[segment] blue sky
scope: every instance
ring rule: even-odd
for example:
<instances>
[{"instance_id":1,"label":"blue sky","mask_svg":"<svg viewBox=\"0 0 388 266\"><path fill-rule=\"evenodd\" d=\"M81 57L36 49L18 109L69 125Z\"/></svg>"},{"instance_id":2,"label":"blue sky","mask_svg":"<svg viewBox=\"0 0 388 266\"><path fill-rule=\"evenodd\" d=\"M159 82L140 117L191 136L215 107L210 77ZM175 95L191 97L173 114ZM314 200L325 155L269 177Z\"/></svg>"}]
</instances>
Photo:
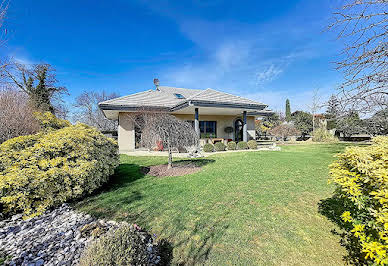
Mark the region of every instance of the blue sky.
<instances>
[{"instance_id":1,"label":"blue sky","mask_svg":"<svg viewBox=\"0 0 388 266\"><path fill-rule=\"evenodd\" d=\"M65 99L70 104L82 91L103 90L125 95L152 88L154 77L160 78L161 85L194 88L213 88L258 100L268 104L275 110L283 110L285 99L290 98L292 110L306 109L314 89L318 87L323 100L330 95L341 80L341 75L335 71L333 63L341 48L340 44L332 33L323 32L330 19L333 8L340 6L340 0L250 1L193 0L189 1L129 0L103 1L93 0L72 1L53 0L11 0L7 24L7 44L2 52L26 63L48 62L57 69L59 84L67 87L70 93Z\"/></svg>"}]
</instances>

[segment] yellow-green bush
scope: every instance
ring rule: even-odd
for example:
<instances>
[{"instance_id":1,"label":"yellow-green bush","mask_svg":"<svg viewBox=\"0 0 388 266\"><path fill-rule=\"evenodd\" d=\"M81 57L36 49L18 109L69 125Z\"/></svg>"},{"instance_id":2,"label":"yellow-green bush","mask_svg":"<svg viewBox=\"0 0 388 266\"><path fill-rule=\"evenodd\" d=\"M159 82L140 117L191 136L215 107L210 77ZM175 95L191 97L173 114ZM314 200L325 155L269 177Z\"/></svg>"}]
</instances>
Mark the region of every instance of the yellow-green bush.
<instances>
[{"instance_id":1,"label":"yellow-green bush","mask_svg":"<svg viewBox=\"0 0 388 266\"><path fill-rule=\"evenodd\" d=\"M80 266L103 265L154 265L150 262L151 258L151 252L147 250L152 241L151 236L147 233L137 230L134 226L122 225L113 232L109 232L93 242L85 249L80 259Z\"/></svg>"},{"instance_id":2,"label":"yellow-green bush","mask_svg":"<svg viewBox=\"0 0 388 266\"><path fill-rule=\"evenodd\" d=\"M313 133L313 135L312 140L315 142L334 142L338 141L338 138L331 134L327 129L323 128L317 128Z\"/></svg>"},{"instance_id":3,"label":"yellow-green bush","mask_svg":"<svg viewBox=\"0 0 388 266\"><path fill-rule=\"evenodd\" d=\"M227 144L227 149L230 150L236 150L236 146L237 146L236 142L232 141L229 141Z\"/></svg>"},{"instance_id":4,"label":"yellow-green bush","mask_svg":"<svg viewBox=\"0 0 388 266\"><path fill-rule=\"evenodd\" d=\"M69 121L57 118L55 115L49 112L43 112L45 113L39 112L35 112L34 114L35 118L39 123L42 130L52 130L60 129L66 127L71 126L71 123Z\"/></svg>"},{"instance_id":5,"label":"yellow-green bush","mask_svg":"<svg viewBox=\"0 0 388 266\"><path fill-rule=\"evenodd\" d=\"M35 135L23 136L8 140L0 145L0 201L7 212L24 212L25 217L32 217L40 214L50 207L91 192L106 182L117 166L119 161L116 142L100 133L95 129L82 124L77 124L59 129L39 133Z\"/></svg>"},{"instance_id":6,"label":"yellow-green bush","mask_svg":"<svg viewBox=\"0 0 388 266\"><path fill-rule=\"evenodd\" d=\"M256 140L249 140L247 143L248 148L251 149L257 149L258 145Z\"/></svg>"},{"instance_id":7,"label":"yellow-green bush","mask_svg":"<svg viewBox=\"0 0 388 266\"><path fill-rule=\"evenodd\" d=\"M239 150L243 150L248 149L248 147L247 142L243 141L239 141L237 144L237 149Z\"/></svg>"},{"instance_id":8,"label":"yellow-green bush","mask_svg":"<svg viewBox=\"0 0 388 266\"><path fill-rule=\"evenodd\" d=\"M338 159L330 167L330 173L331 177L329 181L337 185L335 194L346 201L346 207L341 216L342 220L348 225L348 233L357 239L358 248L361 252L367 261L378 264L388 264L388 256L387 252L388 248L388 137L377 137L373 139L373 145L366 147L351 147L346 149L344 153L337 155Z\"/></svg>"}]
</instances>

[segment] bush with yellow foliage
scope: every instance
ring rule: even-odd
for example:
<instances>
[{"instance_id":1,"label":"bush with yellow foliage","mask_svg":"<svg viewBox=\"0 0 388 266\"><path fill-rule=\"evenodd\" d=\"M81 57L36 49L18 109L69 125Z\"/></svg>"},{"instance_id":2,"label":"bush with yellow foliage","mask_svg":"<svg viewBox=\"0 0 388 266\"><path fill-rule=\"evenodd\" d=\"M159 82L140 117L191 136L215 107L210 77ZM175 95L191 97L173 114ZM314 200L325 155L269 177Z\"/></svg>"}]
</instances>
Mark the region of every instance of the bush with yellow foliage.
<instances>
[{"instance_id":1,"label":"bush with yellow foliage","mask_svg":"<svg viewBox=\"0 0 388 266\"><path fill-rule=\"evenodd\" d=\"M105 136L95 129L83 124L72 125L64 120L59 120L47 114L42 117L47 121L46 128L60 128L56 130L46 130L34 135L22 136L8 140L0 145L0 203L5 212L14 213L23 211L25 219L41 214L48 208L89 193L100 187L113 173L119 162L117 142Z\"/></svg>"},{"instance_id":2,"label":"bush with yellow foliage","mask_svg":"<svg viewBox=\"0 0 388 266\"><path fill-rule=\"evenodd\" d=\"M388 264L388 256L387 252L388 248L388 137L377 137L373 139L373 144L366 147L350 147L346 149L344 153L337 155L338 159L330 167L330 172L331 178L328 180L336 185L336 195L345 201L345 209L342 213L341 217L343 222L348 225L348 233L353 237L357 239L358 248L365 260L375 264Z\"/></svg>"}]
</instances>

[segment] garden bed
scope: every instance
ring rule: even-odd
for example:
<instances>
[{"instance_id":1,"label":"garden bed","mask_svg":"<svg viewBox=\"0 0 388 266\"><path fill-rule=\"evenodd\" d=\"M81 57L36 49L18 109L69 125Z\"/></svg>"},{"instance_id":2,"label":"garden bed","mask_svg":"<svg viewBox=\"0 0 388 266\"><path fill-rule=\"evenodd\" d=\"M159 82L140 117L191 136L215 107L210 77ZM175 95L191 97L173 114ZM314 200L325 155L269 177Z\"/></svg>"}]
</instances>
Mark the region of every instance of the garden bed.
<instances>
[{"instance_id":1,"label":"garden bed","mask_svg":"<svg viewBox=\"0 0 388 266\"><path fill-rule=\"evenodd\" d=\"M169 169L167 164L158 165L146 167L142 167L141 169L141 173L157 177L177 176L181 176L195 173L201 170L201 167L196 163L192 161L181 161L179 162L173 163L173 167Z\"/></svg>"}]
</instances>

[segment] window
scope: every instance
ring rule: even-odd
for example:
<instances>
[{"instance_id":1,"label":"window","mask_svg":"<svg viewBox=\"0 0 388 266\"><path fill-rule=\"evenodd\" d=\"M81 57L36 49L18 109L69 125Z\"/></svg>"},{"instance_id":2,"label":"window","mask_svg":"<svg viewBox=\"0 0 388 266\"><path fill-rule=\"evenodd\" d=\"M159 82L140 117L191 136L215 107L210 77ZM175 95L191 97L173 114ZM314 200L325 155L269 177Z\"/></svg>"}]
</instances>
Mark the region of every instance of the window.
<instances>
[{"instance_id":1,"label":"window","mask_svg":"<svg viewBox=\"0 0 388 266\"><path fill-rule=\"evenodd\" d=\"M185 98L182 94L174 93L174 96L178 99L185 99Z\"/></svg>"},{"instance_id":2,"label":"window","mask_svg":"<svg viewBox=\"0 0 388 266\"><path fill-rule=\"evenodd\" d=\"M201 138L216 138L217 134L216 133L216 121L200 121L200 133Z\"/></svg>"},{"instance_id":3,"label":"window","mask_svg":"<svg viewBox=\"0 0 388 266\"><path fill-rule=\"evenodd\" d=\"M216 138L217 136L217 125L216 121L199 121L200 133L200 138ZM195 121L191 120L187 120L187 122L191 124L194 128L195 126Z\"/></svg>"}]
</instances>

